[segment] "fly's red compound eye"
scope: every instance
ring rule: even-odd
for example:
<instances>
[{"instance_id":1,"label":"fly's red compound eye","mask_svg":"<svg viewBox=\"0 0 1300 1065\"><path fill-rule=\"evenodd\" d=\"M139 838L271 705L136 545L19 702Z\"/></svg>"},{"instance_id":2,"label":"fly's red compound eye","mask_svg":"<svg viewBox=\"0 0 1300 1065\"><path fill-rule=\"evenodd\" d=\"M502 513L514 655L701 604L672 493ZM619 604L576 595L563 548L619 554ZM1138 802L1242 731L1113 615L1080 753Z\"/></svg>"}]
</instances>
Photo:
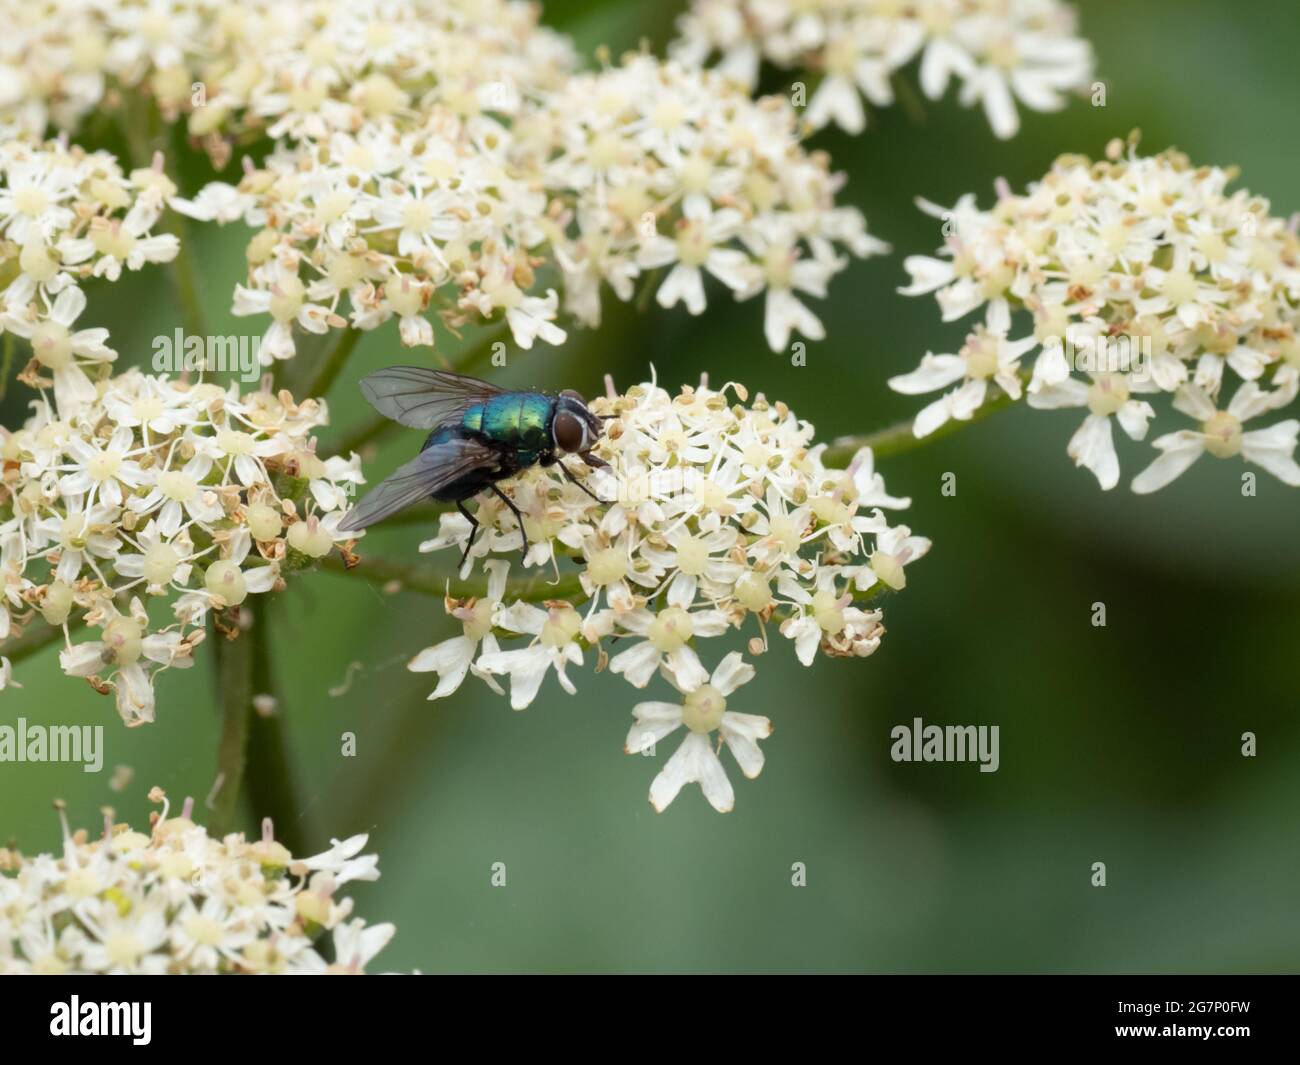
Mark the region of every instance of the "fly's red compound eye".
<instances>
[{"instance_id":1,"label":"fly's red compound eye","mask_svg":"<svg viewBox=\"0 0 1300 1065\"><path fill-rule=\"evenodd\" d=\"M555 415L553 423L553 435L556 446L562 451L568 453L577 452L582 448L585 438L584 428L578 417L567 411L561 411Z\"/></svg>"}]
</instances>

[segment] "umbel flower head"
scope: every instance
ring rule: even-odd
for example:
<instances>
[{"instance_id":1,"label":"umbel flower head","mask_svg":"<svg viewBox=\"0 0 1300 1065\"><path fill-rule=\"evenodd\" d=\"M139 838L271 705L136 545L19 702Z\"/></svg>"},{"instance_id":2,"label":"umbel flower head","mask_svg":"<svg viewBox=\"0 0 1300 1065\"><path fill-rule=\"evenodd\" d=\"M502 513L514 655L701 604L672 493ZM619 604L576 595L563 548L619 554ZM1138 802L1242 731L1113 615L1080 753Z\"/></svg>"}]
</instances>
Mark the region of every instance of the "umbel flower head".
<instances>
[{"instance_id":1,"label":"umbel flower head","mask_svg":"<svg viewBox=\"0 0 1300 1065\"><path fill-rule=\"evenodd\" d=\"M241 395L237 387L131 371L93 383L94 400L63 414L43 395L32 402L33 414L18 431L0 430L3 479L0 483L0 640L28 626L57 626L66 634L59 664L71 676L87 677L98 690L114 692L119 713L129 726L154 720L153 679L162 669L190 666L209 614L215 612L231 635L238 631L236 611L247 596L280 588L287 574L332 551L351 489L362 480L358 456L318 458L312 432L327 421L325 404L263 389ZM73 639L78 621L97 631L91 638Z\"/></svg>"},{"instance_id":2,"label":"umbel flower head","mask_svg":"<svg viewBox=\"0 0 1300 1065\"><path fill-rule=\"evenodd\" d=\"M1194 166L1178 151L1140 157L1135 139L1112 143L1103 162L1067 154L1021 196L1000 182L997 203L983 211L968 194L949 211L923 201L922 208L943 221L945 243L939 258L912 255L904 263L913 281L900 291L910 295L935 294L945 322L983 310L985 319L956 354L926 354L917 370L889 382L895 390L910 394L946 391L917 415L913 432L923 437L950 419L967 419L997 394L1039 409L1078 408L1085 418L1067 446L1068 454L1109 490L1120 478L1112 421L1133 440L1142 440L1160 399L1196 424L1155 439L1160 456L1131 483L1136 492L1151 492L1169 483L1203 454L1251 461L1289 485L1300 485L1300 467L1293 458L1300 422L1293 418L1248 428L1294 401L1300 379L1300 245L1294 223L1270 216L1268 202L1243 190L1227 193L1235 170Z\"/></svg>"},{"instance_id":3,"label":"umbel flower head","mask_svg":"<svg viewBox=\"0 0 1300 1065\"><path fill-rule=\"evenodd\" d=\"M806 119L816 129L833 122L853 134L867 125L863 101L880 108L894 104L893 76L919 57L919 83L927 98L940 99L955 79L963 106L981 105L997 137L1010 138L1019 130L1018 103L1035 111L1056 111L1064 105L1065 94L1084 90L1092 80L1093 58L1089 42L1077 36L1075 6L1056 0L745 0L692 0L689 11L678 20L679 37L670 50L676 58L696 64L712 62L730 79L753 91L762 61L784 70L808 71L818 80L807 103Z\"/></svg>"},{"instance_id":4,"label":"umbel flower head","mask_svg":"<svg viewBox=\"0 0 1300 1065\"><path fill-rule=\"evenodd\" d=\"M220 161L229 156L229 139L264 130L271 136L325 136L329 131L353 129L367 118L410 112L432 102L458 115L513 112L523 97L552 85L573 65L573 48L565 37L538 25L539 6L500 0L316 0L303 4L269 0L96 0L44 0L11 11L0 47L0 121L40 137L49 125L73 133L86 116L137 90L151 94L166 117L185 120L189 131Z\"/></svg>"},{"instance_id":5,"label":"umbel flower head","mask_svg":"<svg viewBox=\"0 0 1300 1065\"><path fill-rule=\"evenodd\" d=\"M175 235L151 233L175 187L162 171L160 156L152 166L125 173L111 152L88 152L57 141L34 145L20 140L0 140L0 330L22 338L30 345L32 360L19 376L29 384L52 387L59 410L67 415L96 397L91 375L118 356L107 344L108 330L76 326L87 302L79 283L87 279L117 280L123 271L175 259L180 245Z\"/></svg>"},{"instance_id":6,"label":"umbel flower head","mask_svg":"<svg viewBox=\"0 0 1300 1065\"><path fill-rule=\"evenodd\" d=\"M759 659L775 636L807 667L820 655L861 658L875 652L885 631L876 594L906 587L906 567L928 551L930 542L889 521L884 510L907 507L910 500L889 496L869 449L859 450L845 469L829 468L810 424L797 418L785 404L749 396L741 385L686 387L674 394L652 382L594 400L591 410L607 418L607 431L594 453L610 465L587 480L602 504L552 469L534 468L513 481L510 494L523 516L530 547L523 567L554 575L556 595L539 606L512 595L507 556L518 556L520 531L503 503L484 496L474 517L483 526L465 560L466 571L481 568L488 577L487 596L445 604L463 632L417 654L408 668L440 675L431 699L453 693L471 672L499 694L505 680L514 709L529 707L549 674L570 694L578 690L570 671L592 660L641 692L657 681L672 693L671 700L637 703L626 750L645 754L673 732L686 733L678 752L666 760L651 789L651 802L662 811L686 783L697 782L716 810L731 810L734 796L713 741L727 745L745 776L757 776L764 761L757 743L772 731L768 718L741 710L758 696L737 690L754 676L754 665L739 652L709 651L706 643L733 632L749 634L747 655ZM438 536L420 546L423 551L464 548L472 526L461 514L444 514Z\"/></svg>"},{"instance_id":7,"label":"umbel flower head","mask_svg":"<svg viewBox=\"0 0 1300 1065\"><path fill-rule=\"evenodd\" d=\"M599 324L604 289L630 301L638 284L653 288L661 305L704 311L706 274L741 299L765 295L765 334L773 349L785 349L793 332L820 340L824 328L805 300L820 297L848 258L883 252L858 212L834 203L842 181L823 154L803 150L795 110L779 97L758 101L717 74L637 54L596 73L574 74L571 44L536 24L536 7L503 1L335 0L296 6L266 0L91 6L59 0L29 10L0 45L0 138L14 137L12 153L52 124L67 131L95 107L159 107L167 120L182 120L223 167L236 147L266 134L272 150L242 159L242 180L214 182L183 198L157 168L149 202L119 218L88 199L111 192L123 209L148 170L92 183L54 159L53 175L34 190L27 170L11 174L12 197L0 190L0 219L16 218L0 255L25 255L24 273L45 285L27 319L46 318L66 267L102 257L80 271L106 274L175 256L175 238L146 232L165 204L199 220L250 225L246 278L233 289L232 312L266 320L260 354L264 364L294 356L302 334L377 327L395 319L405 346L431 346L436 318L450 331L489 319L504 319L519 347L564 342L560 311L586 326ZM55 246L58 227L76 223L80 259ZM45 237L31 248L17 242L30 230ZM33 304L28 279L13 294Z\"/></svg>"},{"instance_id":8,"label":"umbel flower head","mask_svg":"<svg viewBox=\"0 0 1300 1065\"><path fill-rule=\"evenodd\" d=\"M348 882L378 880L377 856L364 854L365 834L334 842L329 851L304 859L296 858L274 838L269 820L259 840L247 841L241 833L214 838L192 820L192 799L172 818L163 790L154 787L149 798L163 805L145 833L114 822L107 811L101 837L93 838L84 830L69 832L62 805L63 853L23 856L12 850L0 850L0 974L285 974L360 973L393 936L393 924L371 925L352 915L353 901L339 893ZM335 960L328 964L318 949L323 933L332 937Z\"/></svg>"},{"instance_id":9,"label":"umbel flower head","mask_svg":"<svg viewBox=\"0 0 1300 1065\"><path fill-rule=\"evenodd\" d=\"M435 98L413 112L369 116L357 126L285 139L259 167L248 161L242 182L210 184L191 200L172 199L175 208L202 220L242 221L258 230L248 245L249 278L235 289L233 313L271 318L261 349L264 362L295 355L297 334L351 326L366 331L395 319L405 346L433 345L432 316L449 329L503 317L519 347L563 343L560 310L587 326L599 325L604 290L630 301L640 284L653 287L659 304L701 314L707 305L706 275L743 300L765 295L765 335L773 349L784 350L793 331L820 340L824 327L803 300L824 297L830 279L848 266L848 257L880 253L888 247L868 235L862 214L834 202L842 181L824 155L801 148L794 109L778 98L756 101L715 75L636 54L617 67L571 77L510 116L450 110Z\"/></svg>"}]
</instances>

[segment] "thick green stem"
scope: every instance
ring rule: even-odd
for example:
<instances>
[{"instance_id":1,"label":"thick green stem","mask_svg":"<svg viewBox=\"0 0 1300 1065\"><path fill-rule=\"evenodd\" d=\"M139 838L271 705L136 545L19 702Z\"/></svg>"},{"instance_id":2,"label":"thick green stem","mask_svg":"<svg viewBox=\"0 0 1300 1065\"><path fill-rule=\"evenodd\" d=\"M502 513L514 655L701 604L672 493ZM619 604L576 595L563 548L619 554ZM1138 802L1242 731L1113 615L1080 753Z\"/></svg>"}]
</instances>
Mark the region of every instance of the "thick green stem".
<instances>
[{"instance_id":1,"label":"thick green stem","mask_svg":"<svg viewBox=\"0 0 1300 1065\"><path fill-rule=\"evenodd\" d=\"M202 286L198 267L200 256L191 221L188 217L171 209L166 216L167 225L180 241L182 251L173 262L173 281L176 287L186 329L191 335L207 336L207 325L201 299ZM177 121L170 127L171 141L170 149L179 157L187 148L185 122ZM172 175L179 188L179 170L173 166ZM162 118L154 107L153 112L155 123Z\"/></svg>"},{"instance_id":2,"label":"thick green stem","mask_svg":"<svg viewBox=\"0 0 1300 1065\"><path fill-rule=\"evenodd\" d=\"M921 97L906 76L900 73L894 76L892 83L896 98L904 114L913 125L923 125L926 121L926 109Z\"/></svg>"},{"instance_id":3,"label":"thick green stem","mask_svg":"<svg viewBox=\"0 0 1300 1065\"><path fill-rule=\"evenodd\" d=\"M5 332L2 343L2 363L0 363L0 399L3 399L6 394L15 354L15 341L13 332Z\"/></svg>"},{"instance_id":4,"label":"thick green stem","mask_svg":"<svg viewBox=\"0 0 1300 1065\"><path fill-rule=\"evenodd\" d=\"M400 427L397 423L379 414L373 414L352 427L348 432L337 441L326 448L326 453L346 456L359 451L368 444L378 441L394 429Z\"/></svg>"},{"instance_id":5,"label":"thick green stem","mask_svg":"<svg viewBox=\"0 0 1300 1065\"><path fill-rule=\"evenodd\" d=\"M62 629L39 621L34 621L21 636L16 637L0 646L0 654L9 659L13 664L28 658L61 639L63 635ZM70 627L81 624L70 622Z\"/></svg>"},{"instance_id":6,"label":"thick green stem","mask_svg":"<svg viewBox=\"0 0 1300 1065\"><path fill-rule=\"evenodd\" d=\"M183 328L188 336L206 337L208 333L200 295L200 286L195 267L197 248L192 242L187 218L174 211L167 211L162 229L178 237L181 251L166 266L181 308ZM144 169L153 166L154 152L162 149L165 142L160 115L154 103L142 93L135 93L124 104L120 123L129 151L133 168Z\"/></svg>"},{"instance_id":7,"label":"thick green stem","mask_svg":"<svg viewBox=\"0 0 1300 1065\"><path fill-rule=\"evenodd\" d=\"M347 327L329 349L323 353L310 375L294 390L296 395L301 398L317 398L326 396L361 338L362 332L358 329Z\"/></svg>"},{"instance_id":8,"label":"thick green stem","mask_svg":"<svg viewBox=\"0 0 1300 1065\"><path fill-rule=\"evenodd\" d=\"M450 361L453 370L464 373L479 370L491 357L497 344L502 343L512 334L505 320L497 323L472 346Z\"/></svg>"},{"instance_id":9,"label":"thick green stem","mask_svg":"<svg viewBox=\"0 0 1300 1065\"><path fill-rule=\"evenodd\" d=\"M649 308L651 300L658 288L663 272L662 268L654 268L647 273L642 280L640 289L636 295L635 300L636 311L640 315L645 314Z\"/></svg>"},{"instance_id":10,"label":"thick green stem","mask_svg":"<svg viewBox=\"0 0 1300 1065\"><path fill-rule=\"evenodd\" d=\"M464 580L443 568L425 565L409 565L380 558L364 559L349 571L338 556L329 556L322 561L323 571L337 573L353 573L372 584L382 587L394 585L401 589L441 597L448 594L456 598L481 598L487 595L487 576L476 575ZM557 580L551 571L545 570L526 577L511 578L502 598L533 603L570 598L578 594L581 588L577 572L562 573Z\"/></svg>"},{"instance_id":11,"label":"thick green stem","mask_svg":"<svg viewBox=\"0 0 1300 1065\"><path fill-rule=\"evenodd\" d=\"M221 729L218 753L217 778L211 800L210 833L218 838L234 828L239 796L247 764L250 726L253 714L253 698L255 694L253 638L247 631L234 640L227 640L214 626L211 639L216 666L217 701L221 717Z\"/></svg>"},{"instance_id":12,"label":"thick green stem","mask_svg":"<svg viewBox=\"0 0 1300 1065\"><path fill-rule=\"evenodd\" d=\"M174 210L168 213L168 226L180 241L181 251L169 266L182 313L182 320L187 336L207 337L206 319L199 294L200 286L195 266L198 255L187 219Z\"/></svg>"},{"instance_id":13,"label":"thick green stem","mask_svg":"<svg viewBox=\"0 0 1300 1065\"><path fill-rule=\"evenodd\" d=\"M277 608L273 600L265 599L259 602L257 624L242 639L251 641L253 695L270 697L262 711L255 709L250 721L247 756L247 795L256 824L266 817L272 818L276 838L296 856L303 856L317 849L320 842L311 831L296 783L296 772L289 752L284 703L275 681L271 649L272 612Z\"/></svg>"}]
</instances>

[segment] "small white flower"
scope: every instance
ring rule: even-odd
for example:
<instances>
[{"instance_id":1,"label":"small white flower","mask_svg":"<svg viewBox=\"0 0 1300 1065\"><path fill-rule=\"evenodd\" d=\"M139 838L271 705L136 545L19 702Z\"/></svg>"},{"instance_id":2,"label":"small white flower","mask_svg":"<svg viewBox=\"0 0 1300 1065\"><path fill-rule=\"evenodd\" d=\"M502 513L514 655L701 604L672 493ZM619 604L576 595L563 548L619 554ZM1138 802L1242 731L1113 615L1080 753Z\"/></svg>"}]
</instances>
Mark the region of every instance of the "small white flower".
<instances>
[{"instance_id":1,"label":"small white flower","mask_svg":"<svg viewBox=\"0 0 1300 1065\"><path fill-rule=\"evenodd\" d=\"M484 673L510 676L510 700L512 709L522 710L531 705L547 673L553 668L561 687L570 694L576 694L576 688L565 672L568 665L582 666L583 656L578 642L582 625L581 616L569 604L556 604L544 610L525 603L517 603L498 612L495 623L508 631L535 636L530 645L524 649L488 651L479 657L475 667Z\"/></svg>"},{"instance_id":2,"label":"small white flower","mask_svg":"<svg viewBox=\"0 0 1300 1065\"><path fill-rule=\"evenodd\" d=\"M1119 481L1119 462L1114 446L1111 424L1112 417L1132 440L1145 439L1148 421L1155 413L1149 403L1131 398L1129 380L1125 375L1114 373L1093 374L1091 384L1072 378L1029 394L1029 406L1039 409L1086 407L1089 413L1067 446L1067 453L1077 464L1091 470L1104 490L1112 489Z\"/></svg>"},{"instance_id":3,"label":"small white flower","mask_svg":"<svg viewBox=\"0 0 1300 1065\"><path fill-rule=\"evenodd\" d=\"M46 312L35 317L9 312L0 317L0 327L31 342L34 357L41 367L52 372L56 404L62 417L69 417L96 398L95 388L84 367L113 361L118 355L104 344L108 337L108 329L96 328L73 331L72 327L86 306L86 296L80 288L69 286L60 291Z\"/></svg>"},{"instance_id":4,"label":"small white flower","mask_svg":"<svg viewBox=\"0 0 1300 1065\"><path fill-rule=\"evenodd\" d=\"M316 966L320 956L312 952L309 956L311 964L303 971L354 973L364 972L366 967L373 959L391 940L396 930L395 926L388 922L367 926L364 920L358 918L335 927L333 935L336 961L331 967Z\"/></svg>"},{"instance_id":5,"label":"small white flower","mask_svg":"<svg viewBox=\"0 0 1300 1065\"><path fill-rule=\"evenodd\" d=\"M763 768L764 756L757 742L771 735L772 725L766 717L727 710L727 700L738 688L755 677L754 669L735 651L724 657L712 674L696 685L679 687L684 697L682 703L648 702L638 704L632 709L636 722L629 732L625 746L626 754L641 754L656 747L657 743L684 725L689 733L652 782L649 799L657 812L664 812L686 783L699 783L706 799L719 812L729 812L734 806L734 791L709 737L715 732L732 753L746 778L756 778Z\"/></svg>"},{"instance_id":6,"label":"small white flower","mask_svg":"<svg viewBox=\"0 0 1300 1065\"><path fill-rule=\"evenodd\" d=\"M379 878L377 855L360 854L368 842L367 834L357 834L345 840L332 839L330 850L302 860L298 863L310 871L327 873L337 887L353 881L373 881Z\"/></svg>"},{"instance_id":7,"label":"small white flower","mask_svg":"<svg viewBox=\"0 0 1300 1065\"><path fill-rule=\"evenodd\" d=\"M671 308L681 300L692 315L700 315L707 306L702 275L705 269L734 291L743 292L754 287L754 269L745 253L733 248L719 247L737 235L742 219L738 211L726 209L714 212L708 204L692 200L687 202L683 216L672 238L656 234L643 242L637 264L643 269L673 266L657 290L656 300L663 308Z\"/></svg>"},{"instance_id":8,"label":"small white flower","mask_svg":"<svg viewBox=\"0 0 1300 1065\"><path fill-rule=\"evenodd\" d=\"M959 383L958 387L923 409L916 417L913 432L918 438L929 435L950 420L969 420L986 401L990 381L997 384L1005 395L1017 400L1022 392L1018 360L1038 343L1033 336L1014 341L1008 339L1011 323L1005 303L992 303L990 307L986 326L976 328L958 354L926 355L916 371L889 379L890 387L903 394L921 394Z\"/></svg>"},{"instance_id":9,"label":"small white flower","mask_svg":"<svg viewBox=\"0 0 1300 1065\"><path fill-rule=\"evenodd\" d=\"M913 536L907 526L900 525L883 531L877 535L876 548L869 557L867 564L858 570L854 580L854 587L859 591L864 591L881 582L894 591L901 591L906 585L905 567L925 556L933 544L928 538Z\"/></svg>"},{"instance_id":10,"label":"small white flower","mask_svg":"<svg viewBox=\"0 0 1300 1065\"><path fill-rule=\"evenodd\" d=\"M124 911L116 907L102 908L92 929L95 939L85 947L82 955L83 963L89 971L110 974L145 974L160 975L167 969L168 957L164 950L168 939L166 914L161 904L153 903L142 906L132 906Z\"/></svg>"},{"instance_id":11,"label":"small white flower","mask_svg":"<svg viewBox=\"0 0 1300 1065\"><path fill-rule=\"evenodd\" d=\"M498 645L492 630L496 613L501 608L510 564L501 558L484 562L484 568L489 576L487 597L475 600L448 604L449 613L463 625L462 634L422 650L412 658L407 667L411 672L436 672L439 679L435 690L428 695L429 700L444 698L459 689L481 648L486 655L498 651ZM499 689L490 675L479 668L474 671L500 694Z\"/></svg>"},{"instance_id":12,"label":"small white flower","mask_svg":"<svg viewBox=\"0 0 1300 1065\"><path fill-rule=\"evenodd\" d=\"M1186 385L1179 389L1174 402L1175 408L1201 423L1199 430L1183 430L1158 437L1153 444L1163 453L1132 481L1132 490L1143 494L1155 491L1167 485L1188 469L1206 451L1218 458L1242 457L1246 461L1262 467L1287 485L1300 488L1300 467L1293 457L1300 431L1300 420L1290 419L1259 430L1244 431L1243 422L1272 410L1271 398L1251 381L1240 386L1226 409L1218 410L1205 392L1194 385Z\"/></svg>"},{"instance_id":13,"label":"small white flower","mask_svg":"<svg viewBox=\"0 0 1300 1065\"><path fill-rule=\"evenodd\" d=\"M629 611L619 618L622 629L645 638L610 659L609 668L612 673L623 675L633 687L644 688L658 669L685 689L702 683L707 674L690 642L694 638L720 635L727 627L726 617L718 610L706 609L693 612L687 609L695 597L694 583L675 581L668 590L666 607L654 612L645 609Z\"/></svg>"}]
</instances>

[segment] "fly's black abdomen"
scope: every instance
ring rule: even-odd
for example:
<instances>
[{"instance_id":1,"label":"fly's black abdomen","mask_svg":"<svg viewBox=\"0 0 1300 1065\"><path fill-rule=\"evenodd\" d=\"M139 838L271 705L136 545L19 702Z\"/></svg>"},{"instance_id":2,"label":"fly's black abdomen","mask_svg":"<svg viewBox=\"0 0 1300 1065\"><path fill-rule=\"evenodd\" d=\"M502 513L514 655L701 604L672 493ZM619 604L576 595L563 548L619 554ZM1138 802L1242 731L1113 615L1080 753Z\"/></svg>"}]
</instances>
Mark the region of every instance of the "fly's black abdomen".
<instances>
[{"instance_id":1,"label":"fly's black abdomen","mask_svg":"<svg viewBox=\"0 0 1300 1065\"><path fill-rule=\"evenodd\" d=\"M442 485L430 495L431 499L446 502L453 502L471 498L492 484L511 476L523 467L517 460L511 448L492 441L483 434L458 425L441 427L430 434L422 447L422 453L439 448L445 450L458 443L471 444L494 456L493 462L471 469Z\"/></svg>"}]
</instances>

